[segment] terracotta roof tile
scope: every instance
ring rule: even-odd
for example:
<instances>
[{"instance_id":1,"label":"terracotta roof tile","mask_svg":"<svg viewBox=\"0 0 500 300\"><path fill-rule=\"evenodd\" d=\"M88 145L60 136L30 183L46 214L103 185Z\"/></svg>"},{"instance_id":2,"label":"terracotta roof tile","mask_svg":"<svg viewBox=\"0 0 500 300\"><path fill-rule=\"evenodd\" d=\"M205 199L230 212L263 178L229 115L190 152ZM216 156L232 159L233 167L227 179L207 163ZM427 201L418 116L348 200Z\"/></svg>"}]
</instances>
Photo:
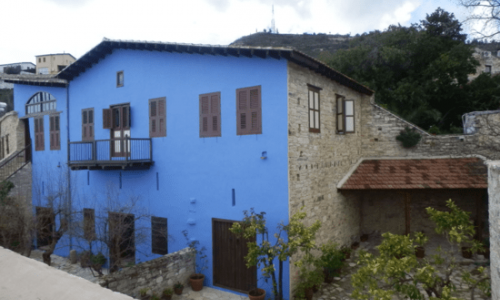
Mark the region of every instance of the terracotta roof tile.
<instances>
[{"instance_id":1,"label":"terracotta roof tile","mask_svg":"<svg viewBox=\"0 0 500 300\"><path fill-rule=\"evenodd\" d=\"M451 158L449 159L421 159L367 160L363 161L344 183L340 189L342 190L393 189L483 189L487 188L487 169L482 160L478 158Z\"/></svg>"}]
</instances>

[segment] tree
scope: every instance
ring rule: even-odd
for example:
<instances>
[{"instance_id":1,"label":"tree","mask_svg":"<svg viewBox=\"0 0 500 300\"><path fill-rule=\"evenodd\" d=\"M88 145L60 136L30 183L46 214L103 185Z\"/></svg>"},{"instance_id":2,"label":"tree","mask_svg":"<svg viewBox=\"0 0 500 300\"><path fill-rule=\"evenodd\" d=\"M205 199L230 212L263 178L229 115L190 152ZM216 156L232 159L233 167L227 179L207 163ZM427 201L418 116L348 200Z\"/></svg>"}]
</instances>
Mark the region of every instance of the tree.
<instances>
[{"instance_id":1,"label":"tree","mask_svg":"<svg viewBox=\"0 0 500 300\"><path fill-rule=\"evenodd\" d=\"M456 286L452 279L452 275L456 270L457 263L454 256L458 251L458 246L466 244L471 246L471 251L475 252L481 249L479 242L473 240L475 230L468 213L458 208L451 199L447 203L448 211L438 211L432 208L426 208L430 218L436 225L435 230L438 234L443 234L451 245L450 251L444 251L439 248L437 253L428 259L418 260L415 255L415 246L424 244L428 239L420 232L413 239L408 235L397 235L384 232L382 244L377 247L380 253L377 257L365 252L361 252L358 262L361 266L352 277L352 284L354 288L352 295L355 299L383 299L388 300L394 297L413 299L436 299L456 299L452 295L456 293ZM475 291L479 290L484 296L491 297L491 286L489 274L485 274L483 266L476 269L479 274L476 278L468 272L461 274L462 283L469 287L471 299L474 299Z\"/></svg>"},{"instance_id":2,"label":"tree","mask_svg":"<svg viewBox=\"0 0 500 300\"><path fill-rule=\"evenodd\" d=\"M466 35L462 33L462 27L452 14L439 8L418 24L407 27L393 25L383 32L377 31L362 35L351 40L349 50L340 50L329 56L324 56L325 62L334 68L376 91L375 101L397 114L423 128L427 129L434 125L438 126L441 132L457 132L461 126L461 116L472 109L470 94L464 87L468 84L468 74L474 73L478 63L473 57L473 47L465 43Z\"/></svg>"},{"instance_id":3,"label":"tree","mask_svg":"<svg viewBox=\"0 0 500 300\"><path fill-rule=\"evenodd\" d=\"M266 225L265 212L257 213L252 208L249 212L244 210L244 217L242 223L236 222L230 229L231 232L246 239L255 240L247 243L248 249L248 253L245 259L247 263L247 267L257 266L257 268L262 267L263 276L267 278L271 277L273 286L274 300L283 300L283 262L300 250L308 251L314 248L315 244L315 235L322 224L317 220L309 228L302 223L307 214L301 209L290 218L290 222L286 225L282 222L277 226L277 231L274 235L274 239L269 239ZM276 266L275 268L276 259L278 264L278 277L276 277Z\"/></svg>"},{"instance_id":4,"label":"tree","mask_svg":"<svg viewBox=\"0 0 500 300\"><path fill-rule=\"evenodd\" d=\"M458 4L464 7L469 11L469 15L464 22L471 24L473 29L473 33L478 35L484 38L492 38L496 36L500 33L499 27L500 27L500 0L458 0ZM480 30L474 29L474 25L480 25Z\"/></svg>"}]
</instances>

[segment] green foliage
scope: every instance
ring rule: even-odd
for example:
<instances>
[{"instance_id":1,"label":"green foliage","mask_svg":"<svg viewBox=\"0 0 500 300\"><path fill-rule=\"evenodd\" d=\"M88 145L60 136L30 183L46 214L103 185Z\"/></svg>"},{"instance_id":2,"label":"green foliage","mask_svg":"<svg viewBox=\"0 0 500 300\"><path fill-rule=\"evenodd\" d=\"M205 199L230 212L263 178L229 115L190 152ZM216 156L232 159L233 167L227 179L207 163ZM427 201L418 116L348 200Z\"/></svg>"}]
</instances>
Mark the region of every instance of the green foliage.
<instances>
[{"instance_id":1,"label":"green foliage","mask_svg":"<svg viewBox=\"0 0 500 300\"><path fill-rule=\"evenodd\" d=\"M437 135L435 134L440 134L439 126L438 128L436 125L432 125L428 131L429 133L433 134Z\"/></svg>"},{"instance_id":2,"label":"green foliage","mask_svg":"<svg viewBox=\"0 0 500 300\"><path fill-rule=\"evenodd\" d=\"M173 293L173 289L171 288L165 288L162 292L163 295L168 296L172 295Z\"/></svg>"},{"instance_id":3,"label":"green foliage","mask_svg":"<svg viewBox=\"0 0 500 300\"><path fill-rule=\"evenodd\" d=\"M452 247L450 252L442 251L439 246L436 254L427 259L417 259L415 255L415 248L419 245L424 245L428 239L421 233L417 233L413 239L408 236L384 233L382 243L377 247L380 255L376 256L361 251L358 262L360 268L352 277L353 292L352 297L356 299L379 299L390 300L394 297L412 299L458 299L452 296L456 291L457 287L450 279L457 266L454 256L457 252L456 246L462 242L473 243L472 239L474 229L467 212L461 210L450 200L446 203L450 211L438 211L432 208L426 208L430 217L436 224L436 231L446 236ZM486 298L491 296L490 278L484 271L484 267L477 270L479 275L475 279L468 271L461 274L462 284L467 286L472 291L479 290ZM474 293L471 291L471 299L474 299Z\"/></svg>"},{"instance_id":4,"label":"green foliage","mask_svg":"<svg viewBox=\"0 0 500 300\"><path fill-rule=\"evenodd\" d=\"M342 268L343 264L344 264L345 254L338 246L338 245L330 241L327 243L320 246L321 253L320 260L322 266L326 269L329 276L332 277L338 274L338 270Z\"/></svg>"},{"instance_id":5,"label":"green foliage","mask_svg":"<svg viewBox=\"0 0 500 300\"><path fill-rule=\"evenodd\" d=\"M141 288L139 291L140 296L143 297L141 296L146 296L146 295L149 290L148 288Z\"/></svg>"},{"instance_id":6,"label":"green foliage","mask_svg":"<svg viewBox=\"0 0 500 300\"><path fill-rule=\"evenodd\" d=\"M273 285L273 289L275 300L281 300L283 295L282 284L282 264L291 256L300 250L308 252L315 247L315 234L321 226L320 222L316 221L309 227L303 224L303 220L307 216L302 207L298 212L291 216L289 224L286 225L282 222L278 224L277 231L273 240L269 239L266 225L265 212L257 213L252 209L244 212L243 222L235 222L229 230L236 235L251 240L247 243L248 249L248 253L245 257L247 267L257 266L262 272L265 278L271 277ZM276 270L275 263L278 262L280 267L278 279L276 279ZM256 239L258 235L262 236L260 240Z\"/></svg>"},{"instance_id":7,"label":"green foliage","mask_svg":"<svg viewBox=\"0 0 500 300\"><path fill-rule=\"evenodd\" d=\"M100 252L96 255L95 255L91 253L90 256L90 261L94 266L94 264L97 265L101 266L105 264L106 264L107 260L105 256Z\"/></svg>"},{"instance_id":8,"label":"green foliage","mask_svg":"<svg viewBox=\"0 0 500 300\"><path fill-rule=\"evenodd\" d=\"M150 299L151 300L160 300L160 298L157 294L153 293Z\"/></svg>"},{"instance_id":9,"label":"green foliage","mask_svg":"<svg viewBox=\"0 0 500 300\"><path fill-rule=\"evenodd\" d=\"M179 289L183 289L184 287L184 285L178 281L178 282L174 284L174 288Z\"/></svg>"},{"instance_id":10,"label":"green foliage","mask_svg":"<svg viewBox=\"0 0 500 300\"><path fill-rule=\"evenodd\" d=\"M201 275L203 271L208 268L208 259L206 253L206 247L204 246L200 248L200 244L198 240L190 240L188 236L188 232L189 231L186 230L182 231L183 234L186 239L188 246L192 251L193 259L197 260L196 261L196 273Z\"/></svg>"},{"instance_id":11,"label":"green foliage","mask_svg":"<svg viewBox=\"0 0 500 300\"><path fill-rule=\"evenodd\" d=\"M383 32L375 31L351 39L349 49L339 50L330 56L323 56L324 62L341 72L376 91L375 101L393 112L423 128L428 128L432 125L437 126L442 133L460 132L462 115L468 112L480 110L497 109L500 105L498 79L484 75L468 84L468 75L476 72L476 68L479 64L473 57L473 46L465 43L466 35L462 33L462 27L459 21L455 19L454 15L439 8L417 24L407 27L393 25Z\"/></svg>"},{"instance_id":12,"label":"green foliage","mask_svg":"<svg viewBox=\"0 0 500 300\"><path fill-rule=\"evenodd\" d=\"M305 297L306 290L315 287L319 287L322 283L324 279L324 273L319 269L309 270L304 264L300 269L299 273L299 277L300 281L296 288L295 293L296 296L301 298Z\"/></svg>"},{"instance_id":13,"label":"green foliage","mask_svg":"<svg viewBox=\"0 0 500 300\"><path fill-rule=\"evenodd\" d=\"M0 205L5 206L3 205L8 205L10 201L9 200L8 195L11 190L14 186L15 185L11 182L9 181L5 181L1 183L0 184Z\"/></svg>"},{"instance_id":14,"label":"green foliage","mask_svg":"<svg viewBox=\"0 0 500 300\"><path fill-rule=\"evenodd\" d=\"M400 131L400 134L395 139L403 143L403 147L407 148L411 148L419 143L421 139L421 135L413 128L410 129L407 125L404 130Z\"/></svg>"}]
</instances>

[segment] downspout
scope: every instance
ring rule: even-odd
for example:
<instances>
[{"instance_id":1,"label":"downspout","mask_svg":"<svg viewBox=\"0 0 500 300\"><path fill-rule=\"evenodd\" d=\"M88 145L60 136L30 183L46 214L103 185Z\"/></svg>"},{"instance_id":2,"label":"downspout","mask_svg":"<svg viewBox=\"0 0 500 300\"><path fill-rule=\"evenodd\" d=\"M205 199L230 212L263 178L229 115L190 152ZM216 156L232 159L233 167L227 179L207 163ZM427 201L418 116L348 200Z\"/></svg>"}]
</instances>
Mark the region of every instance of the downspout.
<instances>
[{"instance_id":1,"label":"downspout","mask_svg":"<svg viewBox=\"0 0 500 300\"><path fill-rule=\"evenodd\" d=\"M66 99L67 99L66 103L67 121L66 127L67 133L67 161L66 165L67 167L67 171L68 189L67 194L68 203L70 211L68 219L69 238L69 246L71 251L73 249L72 240L72 206L71 183L71 173L69 165L69 145L70 141L69 120L69 101L70 103L69 90L70 85L68 81L68 84L66 88Z\"/></svg>"}]
</instances>

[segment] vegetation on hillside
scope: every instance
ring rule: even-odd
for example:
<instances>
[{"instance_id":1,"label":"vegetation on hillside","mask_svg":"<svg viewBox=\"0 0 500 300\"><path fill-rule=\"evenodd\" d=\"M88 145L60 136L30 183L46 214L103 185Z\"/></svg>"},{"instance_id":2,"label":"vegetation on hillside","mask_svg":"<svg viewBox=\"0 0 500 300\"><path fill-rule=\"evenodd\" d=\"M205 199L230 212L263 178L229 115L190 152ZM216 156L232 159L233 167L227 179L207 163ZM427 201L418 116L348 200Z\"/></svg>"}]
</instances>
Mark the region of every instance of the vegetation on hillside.
<instances>
[{"instance_id":1,"label":"vegetation on hillside","mask_svg":"<svg viewBox=\"0 0 500 300\"><path fill-rule=\"evenodd\" d=\"M407 27L393 25L383 32L377 31L352 38L349 49L340 50L333 54L319 56L323 61L332 67L376 91L375 101L397 114L425 129L429 129L433 125L437 126L441 132L461 132L461 116L466 112L494 109L498 109L500 105L500 76L491 76L485 73L469 83L467 75L475 73L478 63L473 57L473 46L466 43L466 35L462 33L462 25L452 14L438 8L434 13L427 15L426 19Z\"/></svg>"}]
</instances>

